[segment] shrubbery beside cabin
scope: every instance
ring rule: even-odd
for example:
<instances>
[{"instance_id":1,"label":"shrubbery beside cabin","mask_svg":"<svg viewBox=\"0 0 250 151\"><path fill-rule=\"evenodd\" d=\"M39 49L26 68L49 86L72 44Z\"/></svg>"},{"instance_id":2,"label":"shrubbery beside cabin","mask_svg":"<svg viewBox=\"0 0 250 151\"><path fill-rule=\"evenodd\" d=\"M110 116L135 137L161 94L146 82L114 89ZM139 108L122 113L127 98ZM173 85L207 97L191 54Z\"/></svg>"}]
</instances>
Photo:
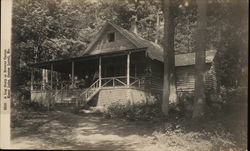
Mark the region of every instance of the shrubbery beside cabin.
<instances>
[{"instance_id":1,"label":"shrubbery beside cabin","mask_svg":"<svg viewBox=\"0 0 250 151\"><path fill-rule=\"evenodd\" d=\"M138 35L122 28L112 23L108 22L102 29L80 57L36 63L30 65L30 67L35 68L36 72L32 74L31 83L31 101L40 103L46 106L53 106L61 104L73 105L79 107L83 107L86 103L96 106L109 106L112 102L125 103L129 103L146 102L160 99L162 95L163 75L163 49L158 45L142 38ZM194 91L195 73L194 69L195 57L195 53L189 53L185 54L179 54L175 56L177 93L179 97L184 93L191 93ZM216 51L212 50L206 52L206 61L207 67L206 86L208 91L214 91L216 88L216 81L214 69L212 64ZM41 69L39 73L37 69ZM42 78L39 78L42 73ZM50 75L48 77L48 70Z\"/></svg>"}]
</instances>

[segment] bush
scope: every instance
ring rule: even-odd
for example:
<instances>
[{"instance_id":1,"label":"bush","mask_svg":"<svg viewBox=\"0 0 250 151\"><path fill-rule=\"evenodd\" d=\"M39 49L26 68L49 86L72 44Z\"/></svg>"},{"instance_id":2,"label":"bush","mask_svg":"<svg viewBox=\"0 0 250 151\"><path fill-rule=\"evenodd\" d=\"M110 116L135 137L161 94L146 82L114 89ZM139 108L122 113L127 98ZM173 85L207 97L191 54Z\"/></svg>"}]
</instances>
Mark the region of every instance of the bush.
<instances>
[{"instance_id":1,"label":"bush","mask_svg":"<svg viewBox=\"0 0 250 151\"><path fill-rule=\"evenodd\" d=\"M31 114L30 113L35 111L36 112L42 112L47 111L47 108L36 102L31 102L28 100L21 99L12 102L11 115L11 126L12 128L21 126L24 119L26 119L30 118Z\"/></svg>"},{"instance_id":2,"label":"bush","mask_svg":"<svg viewBox=\"0 0 250 151\"><path fill-rule=\"evenodd\" d=\"M185 92L181 92L183 93L179 93L178 96L178 100L179 100L177 104L177 105L172 107L172 110L175 110L179 112L179 115L184 116L191 117L193 109L194 98L194 94L193 93Z\"/></svg>"},{"instance_id":3,"label":"bush","mask_svg":"<svg viewBox=\"0 0 250 151\"><path fill-rule=\"evenodd\" d=\"M159 118L162 115L160 103L157 101L153 103L144 104L146 103L129 104L125 104L113 103L105 110L104 109L104 114L106 117L115 118L122 118L130 120L150 120Z\"/></svg>"}]
</instances>

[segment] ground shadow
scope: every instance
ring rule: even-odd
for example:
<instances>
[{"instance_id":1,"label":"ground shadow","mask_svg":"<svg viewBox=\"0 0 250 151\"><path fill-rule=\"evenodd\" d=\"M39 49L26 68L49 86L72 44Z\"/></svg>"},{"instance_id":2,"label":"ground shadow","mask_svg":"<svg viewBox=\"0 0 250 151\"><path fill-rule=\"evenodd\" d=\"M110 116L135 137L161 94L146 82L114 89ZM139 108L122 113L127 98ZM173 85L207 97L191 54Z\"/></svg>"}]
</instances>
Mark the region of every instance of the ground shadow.
<instances>
[{"instance_id":1,"label":"ground shadow","mask_svg":"<svg viewBox=\"0 0 250 151\"><path fill-rule=\"evenodd\" d=\"M126 150L132 150L136 148L141 141L132 141L141 138L145 138L152 135L153 129L149 122L137 121L128 121L120 119L106 119L100 115L88 114L75 114L67 112L54 112L48 112L47 119L41 118L37 115L34 114L35 118L26 119L22 122L26 122L30 124L24 124L24 127L14 128L12 131L12 139L24 138L35 139L43 140L42 146L37 145L36 148L41 148L47 145L51 148L60 149L60 148L73 149L104 149L115 150L119 149Z\"/></svg>"}]
</instances>

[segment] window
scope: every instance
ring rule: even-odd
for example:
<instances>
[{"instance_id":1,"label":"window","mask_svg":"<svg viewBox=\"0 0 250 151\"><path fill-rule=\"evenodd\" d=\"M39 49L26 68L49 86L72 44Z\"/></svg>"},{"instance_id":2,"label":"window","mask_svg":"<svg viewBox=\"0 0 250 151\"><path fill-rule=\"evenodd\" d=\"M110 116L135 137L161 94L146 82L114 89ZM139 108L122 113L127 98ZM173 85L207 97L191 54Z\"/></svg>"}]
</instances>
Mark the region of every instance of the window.
<instances>
[{"instance_id":1,"label":"window","mask_svg":"<svg viewBox=\"0 0 250 151\"><path fill-rule=\"evenodd\" d=\"M107 34L108 42L112 42L115 41L115 33L113 32L114 33L109 33Z\"/></svg>"}]
</instances>

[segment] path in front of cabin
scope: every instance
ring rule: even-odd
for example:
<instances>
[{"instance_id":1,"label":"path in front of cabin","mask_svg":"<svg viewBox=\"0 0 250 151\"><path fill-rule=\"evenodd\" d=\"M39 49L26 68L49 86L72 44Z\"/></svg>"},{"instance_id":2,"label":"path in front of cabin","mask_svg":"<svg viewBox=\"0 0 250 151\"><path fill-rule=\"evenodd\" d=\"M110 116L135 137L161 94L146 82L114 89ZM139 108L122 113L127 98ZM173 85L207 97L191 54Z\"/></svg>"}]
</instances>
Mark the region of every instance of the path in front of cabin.
<instances>
[{"instance_id":1,"label":"path in front of cabin","mask_svg":"<svg viewBox=\"0 0 250 151\"><path fill-rule=\"evenodd\" d=\"M154 129L149 122L137 122L129 121L118 119L107 119L97 115L85 114L79 115L66 112L54 111L52 112L35 114L30 118L23 121L20 126L12 129L12 148L17 149L55 149L94 150L92 149L99 150L163 150L158 146L152 143L154 138L152 135Z\"/></svg>"}]
</instances>

